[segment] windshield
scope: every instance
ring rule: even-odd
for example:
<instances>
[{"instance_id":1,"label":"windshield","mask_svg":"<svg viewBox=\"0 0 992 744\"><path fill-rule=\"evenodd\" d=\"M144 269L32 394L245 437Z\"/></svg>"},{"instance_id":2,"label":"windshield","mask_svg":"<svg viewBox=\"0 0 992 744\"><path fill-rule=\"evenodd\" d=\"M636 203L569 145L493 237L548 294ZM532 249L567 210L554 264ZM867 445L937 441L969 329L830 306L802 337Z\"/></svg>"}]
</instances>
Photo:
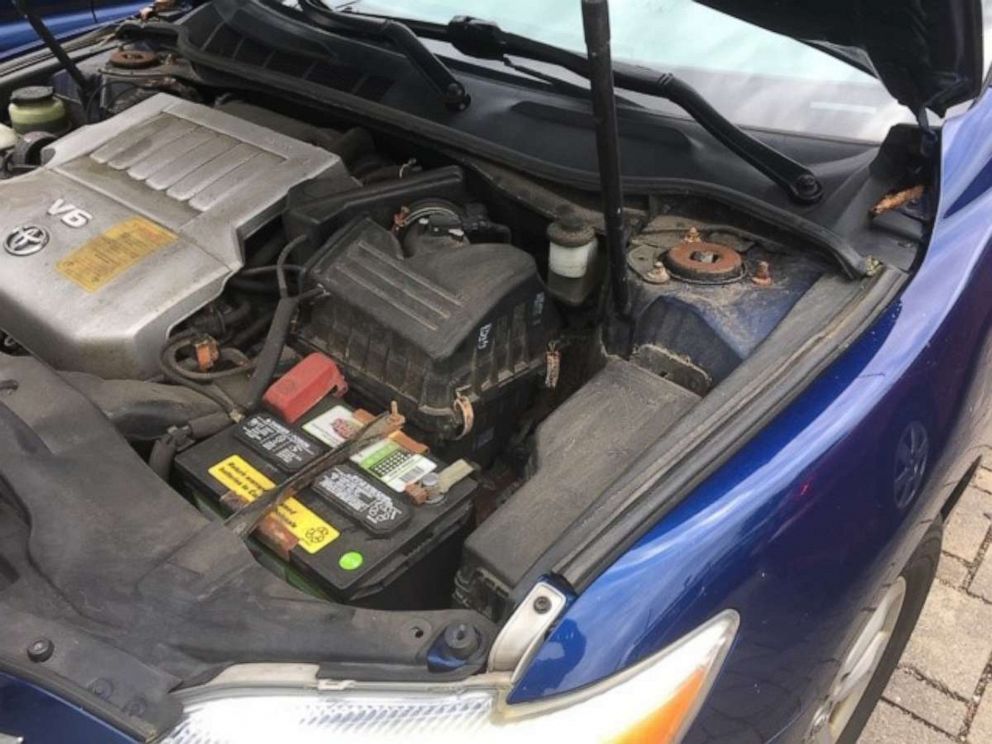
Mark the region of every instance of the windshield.
<instances>
[{"instance_id":1,"label":"windshield","mask_svg":"<svg viewBox=\"0 0 992 744\"><path fill-rule=\"evenodd\" d=\"M875 142L882 140L892 124L913 120L907 111L896 102L875 78L832 56L793 39L764 30L689 0L612 0L611 7L614 57L620 60L678 74L693 85L735 123L744 126ZM359 0L333 3L339 9L351 8L360 12L445 23L457 15L469 15L497 22L504 30L570 49L584 49L580 0ZM668 104L628 95L640 103L677 115L681 112Z\"/></svg>"}]
</instances>

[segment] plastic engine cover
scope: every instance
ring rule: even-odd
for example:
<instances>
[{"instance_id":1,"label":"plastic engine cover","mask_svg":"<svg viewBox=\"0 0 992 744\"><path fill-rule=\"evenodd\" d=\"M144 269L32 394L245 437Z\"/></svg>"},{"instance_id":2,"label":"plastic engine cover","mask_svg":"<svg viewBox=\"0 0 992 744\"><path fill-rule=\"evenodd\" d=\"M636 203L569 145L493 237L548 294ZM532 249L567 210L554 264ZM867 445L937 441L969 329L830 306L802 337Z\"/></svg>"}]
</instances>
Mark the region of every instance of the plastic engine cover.
<instances>
[{"instance_id":1,"label":"plastic engine cover","mask_svg":"<svg viewBox=\"0 0 992 744\"><path fill-rule=\"evenodd\" d=\"M515 415L528 406L546 367L546 350L558 327L558 320L530 255L509 245L479 244L405 257L393 234L369 219L359 219L338 233L319 256L310 274L330 295L315 306L310 322L302 329L302 338L343 365L351 388L385 409L394 399L411 422L425 433L433 446L442 446L447 458L469 457L484 464L511 431Z\"/></svg>"},{"instance_id":2,"label":"plastic engine cover","mask_svg":"<svg viewBox=\"0 0 992 744\"><path fill-rule=\"evenodd\" d=\"M142 378L157 372L159 352L171 328L220 294L227 279L243 266L243 239L277 215L289 187L343 165L336 155L209 108L161 93L106 121L68 134L49 148L47 164L26 175L0 183L0 318L0 328L40 357L61 369L88 372L111 378Z\"/></svg>"}]
</instances>

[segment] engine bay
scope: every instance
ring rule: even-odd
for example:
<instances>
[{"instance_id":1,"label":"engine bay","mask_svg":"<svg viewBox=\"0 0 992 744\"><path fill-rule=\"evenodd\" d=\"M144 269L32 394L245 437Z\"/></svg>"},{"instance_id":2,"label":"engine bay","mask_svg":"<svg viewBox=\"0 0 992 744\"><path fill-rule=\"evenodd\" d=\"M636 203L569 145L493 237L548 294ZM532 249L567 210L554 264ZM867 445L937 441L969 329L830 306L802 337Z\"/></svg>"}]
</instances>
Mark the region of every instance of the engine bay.
<instances>
[{"instance_id":1,"label":"engine bay","mask_svg":"<svg viewBox=\"0 0 992 744\"><path fill-rule=\"evenodd\" d=\"M82 62L96 96L84 102L63 72L22 100L63 101L58 131L25 131L2 156L0 329L6 354L39 358L95 403L159 478L201 513L246 540L259 564L311 597L359 607L394 610L468 609L499 624L513 611L516 593L554 545L655 441L736 372L817 284L858 279L850 254L814 231L784 226L762 213L679 190L631 203L626 277L631 303L625 318L610 312L602 217L593 198L430 147L415 147L368 127L256 97L198 88L188 61L146 45L126 45ZM100 108L102 121L80 127L89 106Z\"/></svg>"}]
</instances>

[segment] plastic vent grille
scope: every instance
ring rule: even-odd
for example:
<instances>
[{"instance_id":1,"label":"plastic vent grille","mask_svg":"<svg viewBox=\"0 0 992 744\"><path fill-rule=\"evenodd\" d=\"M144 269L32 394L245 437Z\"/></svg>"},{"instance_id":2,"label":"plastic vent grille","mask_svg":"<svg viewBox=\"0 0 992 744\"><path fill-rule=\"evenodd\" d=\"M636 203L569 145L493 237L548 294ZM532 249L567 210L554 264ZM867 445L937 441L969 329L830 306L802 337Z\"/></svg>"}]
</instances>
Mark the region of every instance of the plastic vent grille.
<instances>
[{"instance_id":1,"label":"plastic vent grille","mask_svg":"<svg viewBox=\"0 0 992 744\"><path fill-rule=\"evenodd\" d=\"M276 49L260 40L248 37L226 23L219 13L210 6L203 6L197 16L198 23L190 25L189 42L204 53L234 61L242 65L262 68L277 74L356 95L368 100L379 101L388 91L394 82L387 78L370 74L359 68L338 62L330 63L314 57L291 53Z\"/></svg>"}]
</instances>

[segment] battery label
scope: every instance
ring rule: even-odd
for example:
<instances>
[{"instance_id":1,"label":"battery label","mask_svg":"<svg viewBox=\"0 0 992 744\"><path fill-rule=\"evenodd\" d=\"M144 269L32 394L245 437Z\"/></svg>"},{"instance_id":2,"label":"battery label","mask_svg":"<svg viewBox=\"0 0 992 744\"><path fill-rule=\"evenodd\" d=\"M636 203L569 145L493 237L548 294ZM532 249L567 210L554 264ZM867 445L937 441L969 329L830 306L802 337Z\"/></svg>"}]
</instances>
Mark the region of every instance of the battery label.
<instances>
[{"instance_id":1,"label":"battery label","mask_svg":"<svg viewBox=\"0 0 992 744\"><path fill-rule=\"evenodd\" d=\"M317 444L289 427L271 415L262 413L252 416L241 423L235 433L235 437L287 472L295 472L314 460L321 454L321 450Z\"/></svg>"},{"instance_id":2,"label":"battery label","mask_svg":"<svg viewBox=\"0 0 992 744\"><path fill-rule=\"evenodd\" d=\"M336 506L342 509L370 531L379 535L392 534L410 518L410 509L404 505L397 503L392 495L378 488L357 473L340 468L334 468L318 478L313 487L319 493L325 496Z\"/></svg>"},{"instance_id":3,"label":"battery label","mask_svg":"<svg viewBox=\"0 0 992 744\"><path fill-rule=\"evenodd\" d=\"M336 406L307 423L302 429L334 450L349 439L363 427L355 418L352 411L344 406Z\"/></svg>"},{"instance_id":4,"label":"battery label","mask_svg":"<svg viewBox=\"0 0 992 744\"><path fill-rule=\"evenodd\" d=\"M310 554L315 554L339 537L340 532L297 500L291 497L286 499L273 513L299 541L299 545ZM275 487L274 483L240 456L232 455L209 469L209 474L227 489L249 502L254 501L262 493Z\"/></svg>"},{"instance_id":5,"label":"battery label","mask_svg":"<svg viewBox=\"0 0 992 744\"><path fill-rule=\"evenodd\" d=\"M408 485L417 482L425 475L435 470L438 465L426 457L409 451L391 439L385 439L368 446L350 459L362 468L376 477L396 492L403 493Z\"/></svg>"}]
</instances>

